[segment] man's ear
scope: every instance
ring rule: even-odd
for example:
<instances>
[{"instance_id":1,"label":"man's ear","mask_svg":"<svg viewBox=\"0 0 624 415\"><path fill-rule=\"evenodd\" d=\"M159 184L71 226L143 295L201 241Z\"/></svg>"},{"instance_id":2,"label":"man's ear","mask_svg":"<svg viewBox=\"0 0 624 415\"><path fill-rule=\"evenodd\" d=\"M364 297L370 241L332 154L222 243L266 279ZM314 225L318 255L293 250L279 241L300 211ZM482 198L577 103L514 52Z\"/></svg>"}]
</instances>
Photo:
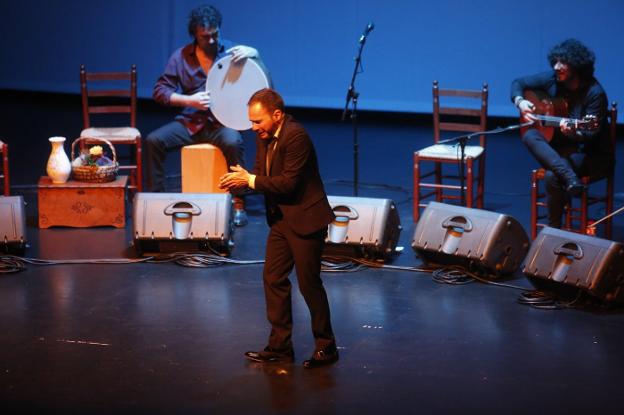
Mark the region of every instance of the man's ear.
<instances>
[{"instance_id":1,"label":"man's ear","mask_svg":"<svg viewBox=\"0 0 624 415\"><path fill-rule=\"evenodd\" d=\"M278 121L279 120L283 117L283 113L280 109L276 109L275 111L274 109L272 116L274 121Z\"/></svg>"}]
</instances>

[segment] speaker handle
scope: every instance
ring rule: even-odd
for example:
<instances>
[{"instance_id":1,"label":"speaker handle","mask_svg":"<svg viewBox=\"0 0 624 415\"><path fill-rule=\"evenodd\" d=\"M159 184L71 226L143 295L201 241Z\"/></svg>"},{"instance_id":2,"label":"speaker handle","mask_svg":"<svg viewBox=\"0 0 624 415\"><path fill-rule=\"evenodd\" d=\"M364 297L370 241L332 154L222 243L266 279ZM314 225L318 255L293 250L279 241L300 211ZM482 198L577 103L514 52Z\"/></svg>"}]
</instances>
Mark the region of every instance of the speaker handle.
<instances>
[{"instance_id":1,"label":"speaker handle","mask_svg":"<svg viewBox=\"0 0 624 415\"><path fill-rule=\"evenodd\" d=\"M555 247L553 251L555 255L560 255L571 256L575 258L576 260L580 260L583 256L583 251L580 245L573 242L565 242Z\"/></svg>"},{"instance_id":2,"label":"speaker handle","mask_svg":"<svg viewBox=\"0 0 624 415\"><path fill-rule=\"evenodd\" d=\"M463 216L455 216L445 219L442 223L442 227L445 228L461 229L464 232L469 232L473 230L473 225L471 221L467 218Z\"/></svg>"},{"instance_id":3,"label":"speaker handle","mask_svg":"<svg viewBox=\"0 0 624 415\"><path fill-rule=\"evenodd\" d=\"M182 202L175 202L171 204L164 209L164 214L170 216L171 216L177 213L188 213L192 215L196 216L201 214L201 208L194 203L190 202L180 201Z\"/></svg>"},{"instance_id":4,"label":"speaker handle","mask_svg":"<svg viewBox=\"0 0 624 415\"><path fill-rule=\"evenodd\" d=\"M338 205L334 207L333 208L334 214L337 216L347 217L350 220L355 220L359 218L359 214L355 208L347 205Z\"/></svg>"}]
</instances>

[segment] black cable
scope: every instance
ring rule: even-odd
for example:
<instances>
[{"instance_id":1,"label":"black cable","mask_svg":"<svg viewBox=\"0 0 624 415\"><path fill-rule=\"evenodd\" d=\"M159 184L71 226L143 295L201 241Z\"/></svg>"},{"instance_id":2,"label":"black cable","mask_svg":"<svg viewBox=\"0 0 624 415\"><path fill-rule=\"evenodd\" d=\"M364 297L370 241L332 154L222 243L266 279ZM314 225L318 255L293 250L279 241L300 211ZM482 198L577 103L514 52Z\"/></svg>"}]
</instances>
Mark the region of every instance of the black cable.
<instances>
[{"instance_id":1,"label":"black cable","mask_svg":"<svg viewBox=\"0 0 624 415\"><path fill-rule=\"evenodd\" d=\"M517 301L521 304L529 305L539 309L553 309L572 308L582 296L580 289L576 298L569 302L558 301L552 295L539 291L530 290L523 287L491 281L461 267L423 268L388 265L367 259L344 256L322 256L321 268L322 272L356 272L371 268L416 272L431 273L434 282L454 285L463 285L477 281L492 285L529 291L520 295ZM26 270L26 264L37 265L94 264L172 263L187 267L201 268L228 265L251 265L262 264L265 260L238 260L225 257L216 253L196 253L177 252L168 254L163 254L137 259L96 259L46 260L8 255L0 256L0 274L20 272Z\"/></svg>"},{"instance_id":2,"label":"black cable","mask_svg":"<svg viewBox=\"0 0 624 415\"><path fill-rule=\"evenodd\" d=\"M9 256L0 256L0 274L10 273L14 273L25 270L25 266L23 262L19 260L19 257Z\"/></svg>"},{"instance_id":3,"label":"black cable","mask_svg":"<svg viewBox=\"0 0 624 415\"><path fill-rule=\"evenodd\" d=\"M481 282L485 284L514 289L525 291L530 290L529 288L493 281L479 275L478 273L469 271L463 267L457 266L451 266L447 267L442 267L433 271L432 276L435 282L453 285L462 285L477 281Z\"/></svg>"},{"instance_id":4,"label":"black cable","mask_svg":"<svg viewBox=\"0 0 624 415\"><path fill-rule=\"evenodd\" d=\"M477 280L468 275L468 273L463 270L456 268L440 268L432 271L432 278L434 282L443 284L456 285L462 285L475 282Z\"/></svg>"},{"instance_id":5,"label":"black cable","mask_svg":"<svg viewBox=\"0 0 624 415\"><path fill-rule=\"evenodd\" d=\"M227 258L217 254L193 253L176 252L178 253L164 254L135 259L118 258L114 259L77 259L45 260L34 258L21 257L10 255L0 256L0 273L12 273L26 270L26 264L45 266L45 265L90 264L123 264L146 263L161 263L172 262L182 266L193 267L204 267L217 266L229 264L245 265L252 264L259 264L265 262L262 260L238 260Z\"/></svg>"},{"instance_id":6,"label":"black cable","mask_svg":"<svg viewBox=\"0 0 624 415\"><path fill-rule=\"evenodd\" d=\"M522 294L518 297L517 302L521 304L530 306L537 309L548 310L554 310L575 308L580 301L584 293L582 290L578 290L577 295L571 301L563 301L553 294L546 292L537 290L533 290Z\"/></svg>"}]
</instances>

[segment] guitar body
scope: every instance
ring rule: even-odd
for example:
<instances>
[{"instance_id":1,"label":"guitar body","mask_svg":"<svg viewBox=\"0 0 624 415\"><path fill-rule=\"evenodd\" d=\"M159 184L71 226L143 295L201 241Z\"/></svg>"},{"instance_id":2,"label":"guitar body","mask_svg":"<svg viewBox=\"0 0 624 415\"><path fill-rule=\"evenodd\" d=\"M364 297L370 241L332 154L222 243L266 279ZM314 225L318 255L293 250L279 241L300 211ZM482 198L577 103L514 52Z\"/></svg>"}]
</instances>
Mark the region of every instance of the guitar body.
<instances>
[{"instance_id":1,"label":"guitar body","mask_svg":"<svg viewBox=\"0 0 624 415\"><path fill-rule=\"evenodd\" d=\"M551 97L543 91L539 90L525 90L523 93L523 98L531 102L535 107L535 114L546 116L561 117L568 117L568 107L567 103L564 99ZM523 136L528 129L538 129L546 139L548 142L553 138L555 130L559 126L550 126L546 123L535 122L533 125L521 128L521 133Z\"/></svg>"}]
</instances>

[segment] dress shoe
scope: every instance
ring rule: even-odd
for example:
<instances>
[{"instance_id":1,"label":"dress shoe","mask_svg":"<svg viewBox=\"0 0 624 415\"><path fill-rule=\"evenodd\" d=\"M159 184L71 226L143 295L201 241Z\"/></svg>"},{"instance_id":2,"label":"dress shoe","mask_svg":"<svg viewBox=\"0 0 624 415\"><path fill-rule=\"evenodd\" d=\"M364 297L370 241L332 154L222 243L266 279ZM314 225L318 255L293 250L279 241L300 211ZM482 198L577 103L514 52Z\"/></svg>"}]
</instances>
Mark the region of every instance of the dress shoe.
<instances>
[{"instance_id":1,"label":"dress shoe","mask_svg":"<svg viewBox=\"0 0 624 415\"><path fill-rule=\"evenodd\" d=\"M243 209L235 209L234 211L234 215L233 222L235 226L245 226L248 222L248 218L245 210Z\"/></svg>"},{"instance_id":2,"label":"dress shoe","mask_svg":"<svg viewBox=\"0 0 624 415\"><path fill-rule=\"evenodd\" d=\"M250 360L255 362L264 363L275 363L294 362L294 350L276 351L270 348L271 347L267 347L262 351L249 351L244 353L245 357Z\"/></svg>"},{"instance_id":3,"label":"dress shoe","mask_svg":"<svg viewBox=\"0 0 624 415\"><path fill-rule=\"evenodd\" d=\"M314 352L310 359L304 361L303 364L304 368L309 368L307 369L315 368L332 364L339 360L339 356L338 351L335 346L331 346L324 350L318 350Z\"/></svg>"},{"instance_id":4,"label":"dress shoe","mask_svg":"<svg viewBox=\"0 0 624 415\"><path fill-rule=\"evenodd\" d=\"M568 180L566 188L566 192L570 197L574 197L578 196L585 190L585 186L578 179Z\"/></svg>"}]
</instances>

